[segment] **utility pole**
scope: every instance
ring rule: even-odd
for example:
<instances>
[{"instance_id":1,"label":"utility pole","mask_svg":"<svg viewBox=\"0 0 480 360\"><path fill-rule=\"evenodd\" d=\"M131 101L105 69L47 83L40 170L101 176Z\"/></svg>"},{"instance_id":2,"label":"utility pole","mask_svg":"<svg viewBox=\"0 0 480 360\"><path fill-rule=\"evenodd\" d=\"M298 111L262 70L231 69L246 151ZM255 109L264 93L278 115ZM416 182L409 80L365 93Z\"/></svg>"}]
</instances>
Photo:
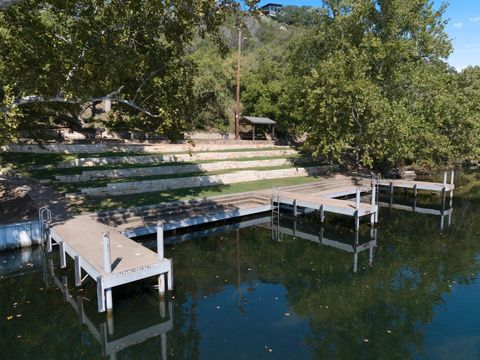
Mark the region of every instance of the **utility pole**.
<instances>
[{"instance_id":1,"label":"utility pole","mask_svg":"<svg viewBox=\"0 0 480 360\"><path fill-rule=\"evenodd\" d=\"M240 128L239 130L240 123L239 125L240 119L240 65L241 51L242 35L242 31L240 27L239 26L238 33L238 42L237 65L237 76L236 99L236 107L235 130L235 140L239 140L240 138Z\"/></svg>"}]
</instances>

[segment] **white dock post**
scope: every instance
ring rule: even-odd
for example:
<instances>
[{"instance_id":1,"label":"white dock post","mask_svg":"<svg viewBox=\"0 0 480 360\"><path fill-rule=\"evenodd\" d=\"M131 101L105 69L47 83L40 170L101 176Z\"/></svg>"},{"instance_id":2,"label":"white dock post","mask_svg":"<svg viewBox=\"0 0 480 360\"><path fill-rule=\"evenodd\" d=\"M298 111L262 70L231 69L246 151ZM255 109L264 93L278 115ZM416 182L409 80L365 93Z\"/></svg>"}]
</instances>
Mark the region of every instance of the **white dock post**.
<instances>
[{"instance_id":1,"label":"white dock post","mask_svg":"<svg viewBox=\"0 0 480 360\"><path fill-rule=\"evenodd\" d=\"M358 211L360 204L360 191L358 187L356 189L356 208Z\"/></svg>"},{"instance_id":2,"label":"white dock post","mask_svg":"<svg viewBox=\"0 0 480 360\"><path fill-rule=\"evenodd\" d=\"M81 265L81 260L79 256L75 256L74 259L75 277L75 286L79 287L80 286L82 285Z\"/></svg>"},{"instance_id":3,"label":"white dock post","mask_svg":"<svg viewBox=\"0 0 480 360\"><path fill-rule=\"evenodd\" d=\"M444 172L443 185L445 187L447 183L447 172Z\"/></svg>"},{"instance_id":4,"label":"white dock post","mask_svg":"<svg viewBox=\"0 0 480 360\"><path fill-rule=\"evenodd\" d=\"M375 186L372 186L372 192L371 201L372 211L376 203L376 190ZM372 212L370 221L372 226L375 222L375 219L376 215L377 214L373 213Z\"/></svg>"},{"instance_id":5,"label":"white dock post","mask_svg":"<svg viewBox=\"0 0 480 360\"><path fill-rule=\"evenodd\" d=\"M102 237L103 247L104 268L104 272L108 274L111 273L111 255L110 240L109 233L107 232L103 234L103 239Z\"/></svg>"},{"instance_id":6,"label":"white dock post","mask_svg":"<svg viewBox=\"0 0 480 360\"><path fill-rule=\"evenodd\" d=\"M66 253L64 247L64 242L62 241L59 243L60 259L61 268L65 268L66 266Z\"/></svg>"},{"instance_id":7,"label":"white dock post","mask_svg":"<svg viewBox=\"0 0 480 360\"><path fill-rule=\"evenodd\" d=\"M320 218L322 225L325 219L324 210L324 206L323 203L320 207Z\"/></svg>"},{"instance_id":8,"label":"white dock post","mask_svg":"<svg viewBox=\"0 0 480 360\"><path fill-rule=\"evenodd\" d=\"M159 261L160 261L164 260L164 242L163 225L159 223L157 225L157 253ZM165 275L161 274L158 279L158 283L159 293L161 297L165 297Z\"/></svg>"},{"instance_id":9,"label":"white dock post","mask_svg":"<svg viewBox=\"0 0 480 360\"><path fill-rule=\"evenodd\" d=\"M417 197L417 186L416 182L413 186L414 196L415 197Z\"/></svg>"},{"instance_id":10,"label":"white dock post","mask_svg":"<svg viewBox=\"0 0 480 360\"><path fill-rule=\"evenodd\" d=\"M358 187L357 186L356 193L356 200L355 207L356 205L355 218L355 230L358 231L359 227L359 216L360 198L360 192Z\"/></svg>"},{"instance_id":11,"label":"white dock post","mask_svg":"<svg viewBox=\"0 0 480 360\"><path fill-rule=\"evenodd\" d=\"M46 229L46 236L47 252L52 252L52 241L51 232L48 222L46 225L45 223Z\"/></svg>"},{"instance_id":12,"label":"white dock post","mask_svg":"<svg viewBox=\"0 0 480 360\"><path fill-rule=\"evenodd\" d=\"M293 216L295 216L296 218L297 214L297 201L296 198L293 202Z\"/></svg>"},{"instance_id":13,"label":"white dock post","mask_svg":"<svg viewBox=\"0 0 480 360\"><path fill-rule=\"evenodd\" d=\"M105 292L103 286L103 281L102 277L97 277L96 281L97 285L97 298L98 308L98 312L104 312L105 310Z\"/></svg>"},{"instance_id":14,"label":"white dock post","mask_svg":"<svg viewBox=\"0 0 480 360\"><path fill-rule=\"evenodd\" d=\"M454 189L453 191L454 179L454 170L451 171L451 176L450 183L452 186L452 190L450 192L450 199L449 206L452 207L453 203L453 195Z\"/></svg>"},{"instance_id":15,"label":"white dock post","mask_svg":"<svg viewBox=\"0 0 480 360\"><path fill-rule=\"evenodd\" d=\"M104 268L104 272L108 274L112 272L111 265L111 256L110 237L108 232L107 232L103 234L103 246ZM106 311L111 312L113 308L112 294L112 290L113 289L109 288L105 290L105 301Z\"/></svg>"}]
</instances>

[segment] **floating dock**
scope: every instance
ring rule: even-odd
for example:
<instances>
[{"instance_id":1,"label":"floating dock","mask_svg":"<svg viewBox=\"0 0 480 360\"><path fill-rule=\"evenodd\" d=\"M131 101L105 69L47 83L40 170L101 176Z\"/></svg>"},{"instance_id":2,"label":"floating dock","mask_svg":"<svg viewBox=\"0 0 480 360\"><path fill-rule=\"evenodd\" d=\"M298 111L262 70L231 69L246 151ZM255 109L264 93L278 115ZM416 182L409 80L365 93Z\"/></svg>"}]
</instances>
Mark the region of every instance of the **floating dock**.
<instances>
[{"instance_id":1,"label":"floating dock","mask_svg":"<svg viewBox=\"0 0 480 360\"><path fill-rule=\"evenodd\" d=\"M361 217L370 216L371 229L378 221L379 206L377 193L380 187L389 187L391 196L394 188L406 188L413 189L416 196L418 190L442 192L444 202L446 191L453 195L454 185L454 172L448 184L446 172L443 183L369 178L356 178L339 175L332 176L318 182L259 191L220 196L187 201L181 201L153 206L98 213L94 216L77 216L47 230L47 247L51 252L52 242L57 243L60 248L61 267L65 267L67 254L74 260L76 286L82 285L82 270L97 282L98 308L100 312L113 310L111 288L153 276L159 276L159 293L164 296L167 276L169 290L173 289L173 272L171 260L163 258L163 230L172 230L268 212L280 214L280 208L291 208L295 217L300 212L318 211L322 223L326 213L338 214L354 218L357 235ZM129 238L157 233L157 254ZM362 194L372 195L367 203L361 201Z\"/></svg>"},{"instance_id":2,"label":"floating dock","mask_svg":"<svg viewBox=\"0 0 480 360\"><path fill-rule=\"evenodd\" d=\"M124 236L115 230L94 220L89 215L75 217L50 229L48 235L47 248L50 252L54 241L60 247L60 262L62 268L66 267L66 257L67 253L74 261L75 275L75 286L82 286L82 270L97 282L98 312L111 311L113 307L112 298L112 288L121 285L154 276L159 276L159 289L160 295L165 295L165 273L168 279L168 289L173 290L173 270L171 260L164 258L163 237L163 229L161 225L157 226L157 253Z\"/></svg>"}]
</instances>

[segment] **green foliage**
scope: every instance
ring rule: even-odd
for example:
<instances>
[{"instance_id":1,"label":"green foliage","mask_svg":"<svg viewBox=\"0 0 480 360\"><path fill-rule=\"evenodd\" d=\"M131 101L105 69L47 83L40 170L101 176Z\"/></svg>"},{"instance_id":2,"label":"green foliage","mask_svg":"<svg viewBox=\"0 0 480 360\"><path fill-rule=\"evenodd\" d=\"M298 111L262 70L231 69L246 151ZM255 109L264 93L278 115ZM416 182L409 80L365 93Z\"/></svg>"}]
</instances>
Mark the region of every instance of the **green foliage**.
<instances>
[{"instance_id":1,"label":"green foliage","mask_svg":"<svg viewBox=\"0 0 480 360\"><path fill-rule=\"evenodd\" d=\"M232 0L219 2L208 0L171 1L167 3L150 0L136 2L87 0L83 1L66 1L52 0L38 1L28 0L10 6L0 13L0 85L9 89L15 94L15 102L3 95L4 109L21 108L24 118L14 117L20 128L34 128L49 127L57 122L79 128L85 125L85 111L97 102L109 97L114 100L115 116L110 119L110 126L123 125L136 129L166 133L172 137L188 128L194 109L193 84L194 64L188 56L188 46L196 34L203 35L216 30L227 14L238 9L239 4ZM256 1L247 1L247 6L253 6Z\"/></svg>"},{"instance_id":2,"label":"green foliage","mask_svg":"<svg viewBox=\"0 0 480 360\"><path fill-rule=\"evenodd\" d=\"M325 12L317 26L311 29L295 47L291 57L292 66L290 76L302 78L301 95L296 102L305 130L308 134L307 147L316 154L332 160L364 166L385 168L417 162L429 162L440 164L471 157L478 145L478 128L472 120L468 120L469 107L455 73L444 62L451 50L451 45L444 31L443 5L437 11L429 0L394 1L379 1L367 0L341 1L325 1Z\"/></svg>"}]
</instances>

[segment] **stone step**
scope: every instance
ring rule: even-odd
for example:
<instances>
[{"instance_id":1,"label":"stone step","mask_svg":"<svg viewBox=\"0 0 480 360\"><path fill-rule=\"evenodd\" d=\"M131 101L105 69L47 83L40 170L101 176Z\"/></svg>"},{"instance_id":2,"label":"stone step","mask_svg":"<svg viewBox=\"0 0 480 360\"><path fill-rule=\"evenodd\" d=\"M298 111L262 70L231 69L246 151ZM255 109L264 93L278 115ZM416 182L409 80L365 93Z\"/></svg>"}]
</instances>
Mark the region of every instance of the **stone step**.
<instances>
[{"instance_id":1,"label":"stone step","mask_svg":"<svg viewBox=\"0 0 480 360\"><path fill-rule=\"evenodd\" d=\"M175 162L203 161L212 160L224 160L261 157L290 156L295 156L299 153L295 150L281 148L277 150L268 150L248 151L243 152L239 151L231 152L203 152L193 153L171 154L139 155L127 156L129 155L106 157L91 157L79 158L59 163L54 166L48 165L37 167L38 169L55 168L87 167L98 166L105 166L127 164L155 164Z\"/></svg>"},{"instance_id":2,"label":"stone step","mask_svg":"<svg viewBox=\"0 0 480 360\"><path fill-rule=\"evenodd\" d=\"M199 172L208 172L235 169L262 167L270 167L297 164L301 164L311 160L307 159L296 159L294 160L286 158L281 159L256 160L248 161L222 161L209 163L166 166L127 168L121 169L99 170L84 171L80 174L70 175L59 175L55 176L56 180L60 182L85 182L102 179L118 179L136 177L157 176L177 174L185 174Z\"/></svg>"},{"instance_id":3,"label":"stone step","mask_svg":"<svg viewBox=\"0 0 480 360\"><path fill-rule=\"evenodd\" d=\"M29 153L62 153L66 154L83 153L121 152L144 152L148 153L157 152L177 152L200 151L215 151L229 149L251 149L255 148L260 149L273 147L276 145L272 142L246 141L233 142L235 141L213 141L211 142L204 142L196 144L185 143L181 144L170 144L166 143L158 144L108 144L104 143L98 144L45 144L41 146L34 144L27 144L23 145L17 144L2 146L1 150L6 152Z\"/></svg>"},{"instance_id":4,"label":"stone step","mask_svg":"<svg viewBox=\"0 0 480 360\"><path fill-rule=\"evenodd\" d=\"M315 166L315 167L279 169L275 170L255 171L250 170L238 171L225 174L205 176L198 176L168 179L139 181L135 182L111 183L104 187L88 188L81 189L81 194L91 196L118 195L125 195L186 188L195 187L199 187L228 184L261 180L301 176L312 176L324 174L337 168L333 166Z\"/></svg>"}]
</instances>

